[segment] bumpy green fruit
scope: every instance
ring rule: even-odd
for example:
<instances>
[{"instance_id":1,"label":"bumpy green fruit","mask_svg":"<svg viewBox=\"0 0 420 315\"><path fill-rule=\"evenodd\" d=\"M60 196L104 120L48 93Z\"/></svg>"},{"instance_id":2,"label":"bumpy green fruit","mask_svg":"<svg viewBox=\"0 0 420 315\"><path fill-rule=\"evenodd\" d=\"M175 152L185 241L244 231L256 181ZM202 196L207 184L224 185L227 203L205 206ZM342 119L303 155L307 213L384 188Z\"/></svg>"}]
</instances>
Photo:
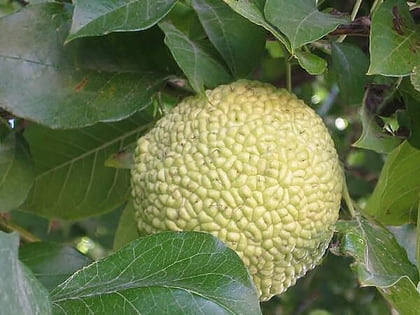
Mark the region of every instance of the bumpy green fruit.
<instances>
[{"instance_id":1,"label":"bumpy green fruit","mask_svg":"<svg viewBox=\"0 0 420 315\"><path fill-rule=\"evenodd\" d=\"M286 91L260 82L240 80L229 85L222 85L204 95L187 98L160 120L152 130L138 140L132 177L132 192L137 213L139 230L143 233L152 233L168 230L192 230L208 232L218 237L239 254L248 268L263 301L284 291L309 270L319 263L331 239L340 204L343 178L334 144L320 117L299 99Z\"/></svg>"}]
</instances>

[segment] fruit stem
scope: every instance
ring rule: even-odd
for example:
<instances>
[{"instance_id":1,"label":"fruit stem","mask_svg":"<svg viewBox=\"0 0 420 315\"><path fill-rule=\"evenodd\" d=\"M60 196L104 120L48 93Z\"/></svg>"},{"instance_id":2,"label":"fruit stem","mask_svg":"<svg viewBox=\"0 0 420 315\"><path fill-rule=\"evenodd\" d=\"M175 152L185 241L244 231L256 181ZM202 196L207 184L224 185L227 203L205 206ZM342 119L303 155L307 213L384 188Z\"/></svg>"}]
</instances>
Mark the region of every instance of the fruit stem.
<instances>
[{"instance_id":1,"label":"fruit stem","mask_svg":"<svg viewBox=\"0 0 420 315\"><path fill-rule=\"evenodd\" d=\"M346 180L344 180L343 191L343 198L346 204L352 218L355 218L356 216L356 212L353 205L353 201L350 196L347 185Z\"/></svg>"},{"instance_id":2,"label":"fruit stem","mask_svg":"<svg viewBox=\"0 0 420 315\"><path fill-rule=\"evenodd\" d=\"M362 1L363 0L356 0L355 4L352 11L350 18L351 21L355 21L354 20L360 8ZM340 43L344 41L347 35L341 35L336 41Z\"/></svg>"}]
</instances>

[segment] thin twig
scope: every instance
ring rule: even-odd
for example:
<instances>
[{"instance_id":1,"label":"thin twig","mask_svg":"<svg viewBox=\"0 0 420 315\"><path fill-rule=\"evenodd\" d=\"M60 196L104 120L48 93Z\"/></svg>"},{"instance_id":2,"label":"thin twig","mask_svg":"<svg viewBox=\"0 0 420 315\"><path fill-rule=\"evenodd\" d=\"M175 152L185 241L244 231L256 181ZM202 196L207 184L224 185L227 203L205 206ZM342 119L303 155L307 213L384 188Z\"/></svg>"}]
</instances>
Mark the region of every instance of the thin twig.
<instances>
[{"instance_id":1,"label":"thin twig","mask_svg":"<svg viewBox=\"0 0 420 315\"><path fill-rule=\"evenodd\" d=\"M37 242L41 241L40 239L28 231L21 227L12 223L1 217L0 218L0 230L2 230L6 232L15 232L19 234L21 240L27 243Z\"/></svg>"},{"instance_id":2,"label":"thin twig","mask_svg":"<svg viewBox=\"0 0 420 315\"><path fill-rule=\"evenodd\" d=\"M363 36L369 36L370 30L370 26L371 22L369 17L367 16L361 16L363 17L359 17L353 21L349 24L345 25L341 25L336 29L333 31L328 34L330 35L342 35Z\"/></svg>"},{"instance_id":3,"label":"thin twig","mask_svg":"<svg viewBox=\"0 0 420 315\"><path fill-rule=\"evenodd\" d=\"M351 21L354 21L360 8L361 4L363 0L356 0L356 2L354 6L350 17ZM343 42L347 35L341 35L336 41L340 43Z\"/></svg>"}]
</instances>

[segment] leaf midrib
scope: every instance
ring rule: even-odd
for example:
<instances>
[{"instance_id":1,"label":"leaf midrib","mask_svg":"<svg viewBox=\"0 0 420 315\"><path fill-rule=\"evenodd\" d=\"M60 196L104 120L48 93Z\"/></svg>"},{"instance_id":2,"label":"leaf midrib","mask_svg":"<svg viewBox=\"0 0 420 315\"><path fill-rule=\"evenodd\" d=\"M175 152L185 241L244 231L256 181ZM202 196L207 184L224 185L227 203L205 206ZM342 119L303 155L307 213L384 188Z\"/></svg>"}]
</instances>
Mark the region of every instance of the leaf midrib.
<instances>
[{"instance_id":1,"label":"leaf midrib","mask_svg":"<svg viewBox=\"0 0 420 315\"><path fill-rule=\"evenodd\" d=\"M95 154L104 149L112 145L113 144L125 139L126 138L142 131L150 127L154 123L152 122L138 127L124 134L104 143L73 158L69 160L51 168L44 172L36 176L36 180L48 175L49 174L74 163L77 161L81 160L92 154Z\"/></svg>"},{"instance_id":2,"label":"leaf midrib","mask_svg":"<svg viewBox=\"0 0 420 315\"><path fill-rule=\"evenodd\" d=\"M180 287L168 285L149 285L147 286L126 288L118 291L117 290L113 291L97 292L80 296L63 298L52 301L52 304L62 308L59 306L59 302L71 300L82 300L85 298L96 297L100 298L105 295L118 294L118 293L130 290L142 290L151 288L155 287L156 288L165 288L169 289L174 290L184 291L196 296L200 297L207 301L210 301L215 304L219 306L227 311L231 314L237 314L227 306L219 301L214 297L202 294L196 291L189 288Z\"/></svg>"}]
</instances>

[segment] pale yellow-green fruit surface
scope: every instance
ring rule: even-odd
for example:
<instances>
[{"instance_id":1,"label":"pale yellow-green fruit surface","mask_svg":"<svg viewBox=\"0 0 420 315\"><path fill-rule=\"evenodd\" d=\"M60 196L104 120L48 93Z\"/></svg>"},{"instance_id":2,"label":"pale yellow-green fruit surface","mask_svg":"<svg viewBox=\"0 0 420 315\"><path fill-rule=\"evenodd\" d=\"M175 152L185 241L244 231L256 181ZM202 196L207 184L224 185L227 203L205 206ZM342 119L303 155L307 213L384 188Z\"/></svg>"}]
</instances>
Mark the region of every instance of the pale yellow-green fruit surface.
<instances>
[{"instance_id":1,"label":"pale yellow-green fruit surface","mask_svg":"<svg viewBox=\"0 0 420 315\"><path fill-rule=\"evenodd\" d=\"M187 98L161 119L152 130L138 140L132 172L132 193L137 211L138 227L141 233L146 234L170 230L191 230L208 232L218 237L239 254L248 268L259 291L261 300L266 300L274 295L282 293L308 271L319 264L332 236L340 205L343 178L334 144L322 120L313 110L287 91L260 82L241 80L231 84L220 86L204 95Z\"/></svg>"}]
</instances>

